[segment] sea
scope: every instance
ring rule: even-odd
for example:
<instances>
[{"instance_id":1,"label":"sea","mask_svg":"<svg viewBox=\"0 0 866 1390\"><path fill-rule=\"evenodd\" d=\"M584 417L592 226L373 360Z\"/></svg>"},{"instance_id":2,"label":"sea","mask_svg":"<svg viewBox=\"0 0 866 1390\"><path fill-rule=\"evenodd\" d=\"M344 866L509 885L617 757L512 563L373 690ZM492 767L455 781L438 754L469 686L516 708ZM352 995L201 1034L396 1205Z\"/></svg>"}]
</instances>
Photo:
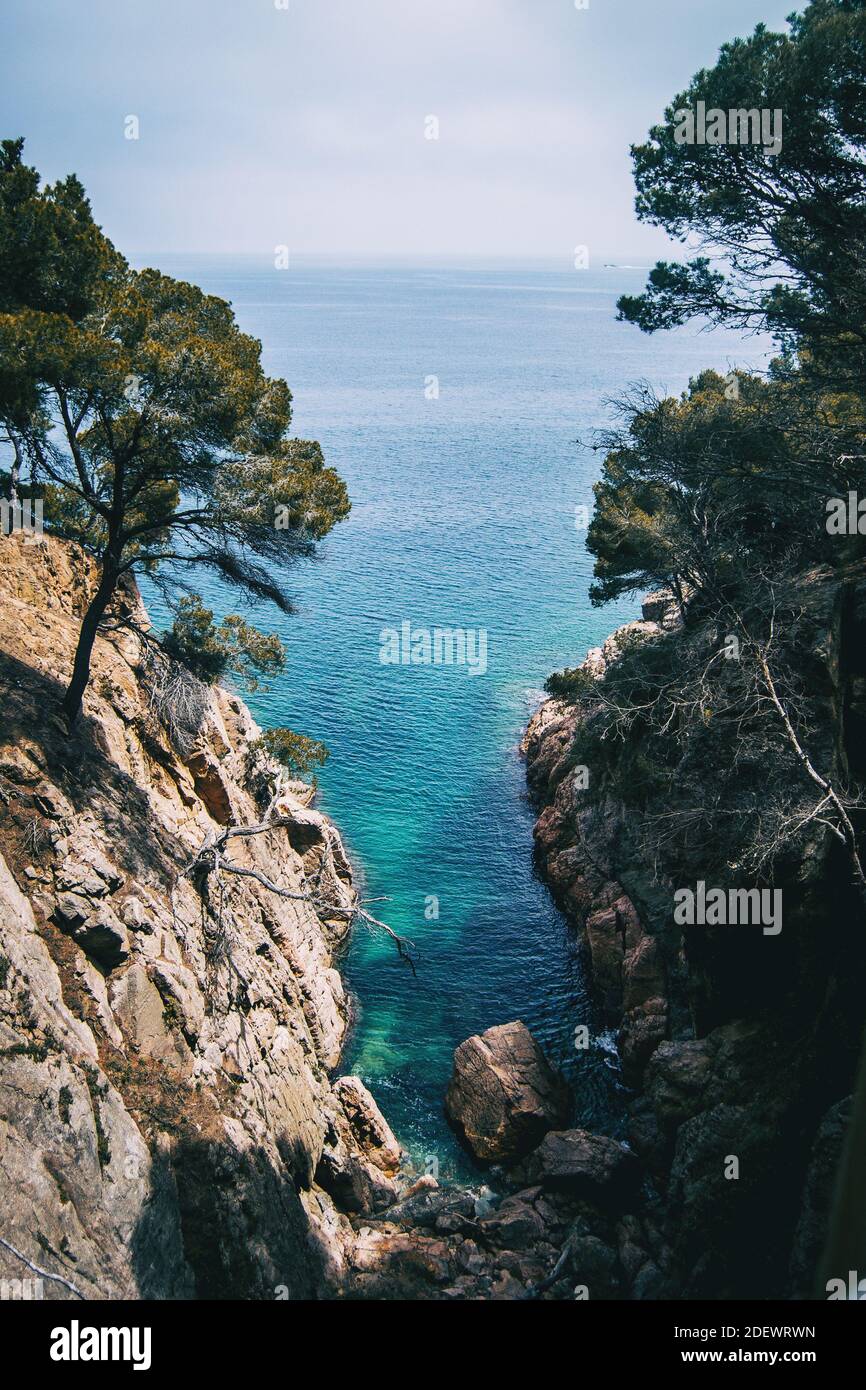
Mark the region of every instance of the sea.
<instances>
[{"instance_id":1,"label":"sea","mask_svg":"<svg viewBox=\"0 0 866 1390\"><path fill-rule=\"evenodd\" d=\"M638 381L662 393L680 393L700 369L762 368L769 358L767 340L693 326L650 337L616 318L616 298L644 286L648 266L613 264L576 270L567 263L292 261L286 269L265 258L157 254L143 260L230 301L241 327L261 340L265 370L288 381L294 396L293 434L318 441L349 487L352 514L323 541L318 555L282 575L298 610L291 617L248 602L206 574L194 583L218 618L235 611L280 636L287 649L287 668L267 689L245 697L262 726L282 725L326 743L331 756L319 775L319 802L342 832L370 912L414 943L414 974L385 932L358 923L340 965L353 1002L353 1021L339 1071L363 1078L417 1166L447 1181L468 1180L476 1170L447 1125L442 1105L457 1044L492 1025L522 1019L572 1085L575 1123L619 1135L624 1099L613 1034L599 1027L587 989L580 945L533 870L532 825L519 741L551 671L575 665L617 625L639 615L640 594L598 609L588 599L593 563L586 549L586 523L603 460L597 437L617 420L617 402ZM171 621L157 593L144 582L145 597L157 624ZM452 646L434 641L436 629L467 634ZM575 1046L580 1024L590 1030L590 1048Z\"/></svg>"}]
</instances>

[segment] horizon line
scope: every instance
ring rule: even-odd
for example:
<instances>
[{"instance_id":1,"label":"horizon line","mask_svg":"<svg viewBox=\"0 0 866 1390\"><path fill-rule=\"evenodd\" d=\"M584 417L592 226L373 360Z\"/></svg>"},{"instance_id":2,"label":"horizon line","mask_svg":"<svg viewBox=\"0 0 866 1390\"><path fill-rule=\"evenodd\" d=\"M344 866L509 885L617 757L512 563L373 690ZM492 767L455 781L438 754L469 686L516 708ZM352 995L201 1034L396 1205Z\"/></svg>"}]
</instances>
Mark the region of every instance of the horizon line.
<instances>
[{"instance_id":1,"label":"horizon line","mask_svg":"<svg viewBox=\"0 0 866 1390\"><path fill-rule=\"evenodd\" d=\"M564 267L576 271L611 268L651 269L657 260L639 256L630 257L623 253L611 260L611 252L601 253L586 267L573 267L573 252L472 252L374 251L293 251L289 248L289 269L293 261L336 261L347 262L370 261L404 262L451 262L470 261L478 263L514 262L527 263L562 263ZM212 250L184 248L152 247L125 251L126 257L139 259L146 256L172 256L227 257L272 261L274 251L229 249Z\"/></svg>"}]
</instances>

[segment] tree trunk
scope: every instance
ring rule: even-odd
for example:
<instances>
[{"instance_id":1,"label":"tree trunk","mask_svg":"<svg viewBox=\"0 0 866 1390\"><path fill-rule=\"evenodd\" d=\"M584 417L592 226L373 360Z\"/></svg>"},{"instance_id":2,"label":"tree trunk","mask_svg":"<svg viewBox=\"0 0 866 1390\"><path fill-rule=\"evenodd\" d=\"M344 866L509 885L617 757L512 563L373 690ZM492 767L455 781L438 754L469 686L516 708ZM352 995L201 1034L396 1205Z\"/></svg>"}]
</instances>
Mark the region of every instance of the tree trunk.
<instances>
[{"instance_id":1,"label":"tree trunk","mask_svg":"<svg viewBox=\"0 0 866 1390\"><path fill-rule=\"evenodd\" d=\"M11 464L8 491L8 501L12 506L8 514L8 534L12 534L15 529L16 518L15 504L19 502L20 475L21 465L21 453L18 441L10 431L7 435L8 441L13 445L14 457ZM2 533L7 534L5 527L7 519L6 509L4 509L2 520ZM19 517L23 525L24 518Z\"/></svg>"},{"instance_id":2,"label":"tree trunk","mask_svg":"<svg viewBox=\"0 0 866 1390\"><path fill-rule=\"evenodd\" d=\"M863 1200L863 1182L866 1169L866 1047L864 1045L854 1092L852 1115L835 1181L835 1191L829 1219L826 1245L818 1269L815 1297L824 1300L828 1298L830 1279L840 1279L847 1284L849 1280L849 1271L855 1271L857 1284L866 1274L866 1211Z\"/></svg>"},{"instance_id":3,"label":"tree trunk","mask_svg":"<svg viewBox=\"0 0 866 1390\"><path fill-rule=\"evenodd\" d=\"M80 712L84 693L89 679L91 658L99 624L114 594L119 576L118 572L112 568L104 568L98 588L82 622L74 660L72 676L64 697L62 708L70 730L75 723Z\"/></svg>"}]
</instances>

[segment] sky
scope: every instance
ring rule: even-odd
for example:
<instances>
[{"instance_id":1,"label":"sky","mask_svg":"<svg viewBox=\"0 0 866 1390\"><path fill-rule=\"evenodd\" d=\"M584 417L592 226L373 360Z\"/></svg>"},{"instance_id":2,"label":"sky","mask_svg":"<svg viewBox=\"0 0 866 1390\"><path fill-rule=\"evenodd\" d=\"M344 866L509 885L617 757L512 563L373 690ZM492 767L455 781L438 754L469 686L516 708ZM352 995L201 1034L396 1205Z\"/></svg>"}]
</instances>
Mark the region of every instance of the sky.
<instances>
[{"instance_id":1,"label":"sky","mask_svg":"<svg viewBox=\"0 0 866 1390\"><path fill-rule=\"evenodd\" d=\"M574 0L77 0L3 0L0 9L0 135L25 135L27 159L49 180L74 170L86 185L98 221L126 255L166 252L273 254L281 246L293 256L356 258L545 257L572 259L575 246L587 246L590 261L651 261L671 248L662 233L635 221L629 145L639 141L697 69L712 64L722 42L750 32L760 20L779 30L797 0L593 0L579 10Z\"/></svg>"}]
</instances>

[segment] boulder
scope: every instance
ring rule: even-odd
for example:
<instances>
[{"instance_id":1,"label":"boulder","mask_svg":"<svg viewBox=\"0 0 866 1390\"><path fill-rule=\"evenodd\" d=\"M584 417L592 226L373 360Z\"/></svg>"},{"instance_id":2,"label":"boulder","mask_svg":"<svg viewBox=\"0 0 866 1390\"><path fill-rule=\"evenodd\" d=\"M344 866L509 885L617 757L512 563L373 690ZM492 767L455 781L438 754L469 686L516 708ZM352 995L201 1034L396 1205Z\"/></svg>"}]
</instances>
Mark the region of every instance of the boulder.
<instances>
[{"instance_id":1,"label":"boulder","mask_svg":"<svg viewBox=\"0 0 866 1390\"><path fill-rule=\"evenodd\" d=\"M617 1299L621 1294L616 1250L594 1235L587 1234L577 1236L571 1241L569 1249L569 1260L572 1277L578 1288L585 1288L589 1301Z\"/></svg>"},{"instance_id":2,"label":"boulder","mask_svg":"<svg viewBox=\"0 0 866 1390\"><path fill-rule=\"evenodd\" d=\"M540 1183L546 1188L596 1202L618 1200L636 1189L639 1175L639 1165L634 1155L614 1139L579 1129L549 1132L538 1147L514 1174L515 1180L527 1183Z\"/></svg>"},{"instance_id":3,"label":"boulder","mask_svg":"<svg viewBox=\"0 0 866 1390\"><path fill-rule=\"evenodd\" d=\"M329 1131L326 1135L322 1153L315 1171L315 1182L333 1198L344 1212L368 1214L381 1209L392 1207L397 1196L397 1189L390 1179L343 1140L338 1131Z\"/></svg>"},{"instance_id":4,"label":"boulder","mask_svg":"<svg viewBox=\"0 0 866 1390\"><path fill-rule=\"evenodd\" d=\"M449 1120L462 1135L477 1158L491 1162L512 1162L530 1152L550 1129L560 1126L569 1118L570 1098L565 1082L547 1061L542 1050L524 1024L520 1021L494 1027L465 1041L455 1051L453 1075L447 1091L445 1106Z\"/></svg>"},{"instance_id":5,"label":"boulder","mask_svg":"<svg viewBox=\"0 0 866 1390\"><path fill-rule=\"evenodd\" d=\"M530 1202L526 1200L526 1193L521 1193L505 1198L496 1212L482 1219L479 1224L486 1240L495 1246L509 1250L521 1251L530 1248L546 1237L546 1231L543 1219Z\"/></svg>"}]
</instances>

